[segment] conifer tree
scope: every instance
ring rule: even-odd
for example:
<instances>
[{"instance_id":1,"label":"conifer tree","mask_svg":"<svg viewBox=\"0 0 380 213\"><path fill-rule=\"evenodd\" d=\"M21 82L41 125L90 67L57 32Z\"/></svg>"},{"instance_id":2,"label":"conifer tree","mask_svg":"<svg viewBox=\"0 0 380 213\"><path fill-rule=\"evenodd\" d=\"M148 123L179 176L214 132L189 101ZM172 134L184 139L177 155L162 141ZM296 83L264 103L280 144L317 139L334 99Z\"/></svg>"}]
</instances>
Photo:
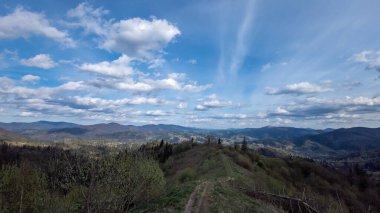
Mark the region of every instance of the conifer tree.
<instances>
[{"instance_id":1,"label":"conifer tree","mask_svg":"<svg viewBox=\"0 0 380 213\"><path fill-rule=\"evenodd\" d=\"M239 146L237 142L235 142L234 145L234 149L237 150L239 149Z\"/></svg>"},{"instance_id":2,"label":"conifer tree","mask_svg":"<svg viewBox=\"0 0 380 213\"><path fill-rule=\"evenodd\" d=\"M248 146L245 136L243 139L241 150L244 152L246 152L248 150Z\"/></svg>"}]
</instances>

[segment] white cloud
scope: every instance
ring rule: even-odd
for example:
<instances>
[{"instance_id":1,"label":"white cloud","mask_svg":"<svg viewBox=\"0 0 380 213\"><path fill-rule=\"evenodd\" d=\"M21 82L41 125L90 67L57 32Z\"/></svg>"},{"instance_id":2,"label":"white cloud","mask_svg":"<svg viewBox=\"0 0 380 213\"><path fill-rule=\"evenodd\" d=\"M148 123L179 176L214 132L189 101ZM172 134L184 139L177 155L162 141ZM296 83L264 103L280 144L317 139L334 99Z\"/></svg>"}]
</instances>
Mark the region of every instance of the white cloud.
<instances>
[{"instance_id":1,"label":"white cloud","mask_svg":"<svg viewBox=\"0 0 380 213\"><path fill-rule=\"evenodd\" d=\"M289 119L276 118L275 126L276 125L285 125L290 124L293 122Z\"/></svg>"},{"instance_id":2,"label":"white cloud","mask_svg":"<svg viewBox=\"0 0 380 213\"><path fill-rule=\"evenodd\" d=\"M78 20L73 23L69 23L69 25L82 27L85 31L85 33L93 33L99 36L99 47L106 50L115 52L125 54L132 58L142 59L150 61L151 68L162 64L163 60L156 60L156 54L161 53L164 47L178 35L181 33L177 27L166 20L153 18L152 20L147 20L139 18L124 19L117 21L104 19L103 16L109 13L102 8L95 8L87 3L81 3L75 8L68 11L67 15L71 18Z\"/></svg>"},{"instance_id":3,"label":"white cloud","mask_svg":"<svg viewBox=\"0 0 380 213\"><path fill-rule=\"evenodd\" d=\"M169 78L178 80L182 80L186 79L186 74L184 73L169 73L168 76Z\"/></svg>"},{"instance_id":4,"label":"white cloud","mask_svg":"<svg viewBox=\"0 0 380 213\"><path fill-rule=\"evenodd\" d=\"M279 107L271 112L266 113L264 117L274 117L291 118L303 120L307 119L308 120L312 119L324 121L327 119L332 119L336 120L339 119L343 121L342 119L347 122L352 121L351 119L356 119L360 118L367 117L371 119L376 118L376 116L380 111L380 97L369 98L371 97L357 96L359 97L348 97L336 99L323 99L312 97L314 98L308 98L295 104L291 104L287 106Z\"/></svg>"},{"instance_id":5,"label":"white cloud","mask_svg":"<svg viewBox=\"0 0 380 213\"><path fill-rule=\"evenodd\" d=\"M70 106L73 108L86 108L91 109L89 108L100 109L111 109L123 107L129 105L150 105L161 106L171 104L171 102L162 99L142 97L134 97L130 99L129 98L117 99L105 99L101 98L84 96L85 97L79 96L75 96L69 98L63 99L59 99L55 101L58 104Z\"/></svg>"},{"instance_id":6,"label":"white cloud","mask_svg":"<svg viewBox=\"0 0 380 213\"><path fill-rule=\"evenodd\" d=\"M197 105L195 108L195 110L201 111L205 111L209 109L208 108L202 105Z\"/></svg>"},{"instance_id":7,"label":"white cloud","mask_svg":"<svg viewBox=\"0 0 380 213\"><path fill-rule=\"evenodd\" d=\"M83 71L97 73L103 75L114 77L123 77L128 76L134 73L134 69L130 66L131 60L128 56L124 55L122 55L117 59L113 61L109 62L108 61L104 61L97 63L85 63L79 66L79 69Z\"/></svg>"},{"instance_id":8,"label":"white cloud","mask_svg":"<svg viewBox=\"0 0 380 213\"><path fill-rule=\"evenodd\" d=\"M37 116L37 114L33 112L22 111L22 113L21 111L19 115L25 117L33 117Z\"/></svg>"},{"instance_id":9,"label":"white cloud","mask_svg":"<svg viewBox=\"0 0 380 213\"><path fill-rule=\"evenodd\" d=\"M181 102L177 105L177 109L184 109L188 107L188 104L185 102Z\"/></svg>"},{"instance_id":10,"label":"white cloud","mask_svg":"<svg viewBox=\"0 0 380 213\"><path fill-rule=\"evenodd\" d=\"M150 116L165 116L170 115L170 113L160 110L152 110L145 112L145 115Z\"/></svg>"},{"instance_id":11,"label":"white cloud","mask_svg":"<svg viewBox=\"0 0 380 213\"><path fill-rule=\"evenodd\" d=\"M43 14L31 12L20 7L17 8L10 14L0 17L0 39L14 39L22 37L23 38L27 38L32 35L39 36L43 36L49 38L58 42L68 47L75 47L75 43L69 36L66 32L61 31L54 27L50 25L49 21L47 20Z\"/></svg>"},{"instance_id":12,"label":"white cloud","mask_svg":"<svg viewBox=\"0 0 380 213\"><path fill-rule=\"evenodd\" d=\"M154 19L150 21L138 18L134 18L130 19L122 20L113 24L105 36L104 41L103 40L99 46L107 50L126 54L131 57L147 59L153 58L154 54L161 51L165 46L177 36L181 33L178 28L164 19Z\"/></svg>"},{"instance_id":13,"label":"white cloud","mask_svg":"<svg viewBox=\"0 0 380 213\"><path fill-rule=\"evenodd\" d=\"M272 64L270 63L266 63L268 64L265 64L262 66L260 71L263 72L271 68L272 66Z\"/></svg>"},{"instance_id":14,"label":"white cloud","mask_svg":"<svg viewBox=\"0 0 380 213\"><path fill-rule=\"evenodd\" d=\"M137 96L129 98L113 99L108 99L97 97L86 96L81 96L77 94L87 94L83 91L89 87L83 81L73 82L68 82L56 87L48 87L30 88L19 86L15 83L17 82L5 77L0 77L1 84L0 85L0 99L4 101L1 103L21 112L17 115L24 116L47 115L56 115L61 117L74 116L79 116L88 118L95 117L99 118L106 115L110 118L113 116L116 117L125 118L132 115L136 116L140 115L147 116L161 116L174 114L158 110L151 110L144 112L135 114L134 111L128 109L129 107L137 105L151 105L156 107L170 105L174 104L174 102L159 98Z\"/></svg>"},{"instance_id":15,"label":"white cloud","mask_svg":"<svg viewBox=\"0 0 380 213\"><path fill-rule=\"evenodd\" d=\"M357 54L356 54L352 57L355 62L357 62L362 63L366 65L367 69L374 69L380 72L380 51L363 51Z\"/></svg>"},{"instance_id":16,"label":"white cloud","mask_svg":"<svg viewBox=\"0 0 380 213\"><path fill-rule=\"evenodd\" d=\"M284 114L285 115L290 113L285 109L280 107L279 107L277 107L275 111L276 114Z\"/></svg>"},{"instance_id":17,"label":"white cloud","mask_svg":"<svg viewBox=\"0 0 380 213\"><path fill-rule=\"evenodd\" d=\"M48 87L30 88L16 85L16 82L11 79L4 77L0 77L1 84L0 85L0 97L4 100L11 100L16 99L14 100L35 99L50 99L56 96L61 96L66 92L78 92L83 91L89 87L82 81L73 82L73 81L67 82L63 84L56 87Z\"/></svg>"},{"instance_id":18,"label":"white cloud","mask_svg":"<svg viewBox=\"0 0 380 213\"><path fill-rule=\"evenodd\" d=\"M222 118L227 119L243 119L252 118L253 116L245 114L241 114L242 113L238 114L224 114L223 113Z\"/></svg>"},{"instance_id":19,"label":"white cloud","mask_svg":"<svg viewBox=\"0 0 380 213\"><path fill-rule=\"evenodd\" d=\"M39 54L35 56L28 59L21 59L20 62L22 65L27 66L36 67L44 69L49 69L54 67L57 66L57 63L52 60L49 54Z\"/></svg>"},{"instance_id":20,"label":"white cloud","mask_svg":"<svg viewBox=\"0 0 380 213\"><path fill-rule=\"evenodd\" d=\"M266 94L272 95L291 94L300 95L305 94L318 93L334 91L332 89L325 86L318 85L307 82L299 82L301 83L289 84L291 85L286 85L285 88L279 89L268 87L266 89Z\"/></svg>"},{"instance_id":21,"label":"white cloud","mask_svg":"<svg viewBox=\"0 0 380 213\"><path fill-rule=\"evenodd\" d=\"M139 116L167 116L174 115L172 114L174 113L161 110L154 110L142 111L138 110L140 111L132 111L127 113L132 115Z\"/></svg>"},{"instance_id":22,"label":"white cloud","mask_svg":"<svg viewBox=\"0 0 380 213\"><path fill-rule=\"evenodd\" d=\"M71 82L67 82L55 88L55 90L59 90L74 91L83 90L89 87L88 86L84 81L69 81Z\"/></svg>"},{"instance_id":23,"label":"white cloud","mask_svg":"<svg viewBox=\"0 0 380 213\"><path fill-rule=\"evenodd\" d=\"M216 94L211 94L213 95L210 95L206 98L207 99L202 101L202 104L197 105L195 108L195 110L202 111L208 110L214 108L220 108L232 106L232 102L231 101L227 101L221 100L218 98Z\"/></svg>"},{"instance_id":24,"label":"white cloud","mask_svg":"<svg viewBox=\"0 0 380 213\"><path fill-rule=\"evenodd\" d=\"M155 98L138 97L134 97L134 98L129 100L128 103L128 104L137 105L145 104L154 105L166 105L171 103L168 101L163 100Z\"/></svg>"},{"instance_id":25,"label":"white cloud","mask_svg":"<svg viewBox=\"0 0 380 213\"><path fill-rule=\"evenodd\" d=\"M347 105L354 105L371 106L380 106L380 97L371 98L360 96L358 97L353 98L351 97L345 97L347 98L343 101L341 101L342 104Z\"/></svg>"},{"instance_id":26,"label":"white cloud","mask_svg":"<svg viewBox=\"0 0 380 213\"><path fill-rule=\"evenodd\" d=\"M197 60L195 59L189 59L187 62L191 64L197 64Z\"/></svg>"},{"instance_id":27,"label":"white cloud","mask_svg":"<svg viewBox=\"0 0 380 213\"><path fill-rule=\"evenodd\" d=\"M40 80L40 77L38 76L27 74L29 75L24 75L21 79L22 81L31 82L36 82Z\"/></svg>"},{"instance_id":28,"label":"white cloud","mask_svg":"<svg viewBox=\"0 0 380 213\"><path fill-rule=\"evenodd\" d=\"M205 85L199 85L195 82L187 82L179 77L177 72L175 75L169 74L167 78L160 79L144 77L140 77L137 81L132 78L116 79L98 79L90 83L94 86L99 87L103 87L134 92L156 92L162 90L171 90L187 92L199 92L207 89L211 87L209 84Z\"/></svg>"},{"instance_id":29,"label":"white cloud","mask_svg":"<svg viewBox=\"0 0 380 213\"><path fill-rule=\"evenodd\" d=\"M160 58L155 58L151 60L149 60L148 64L149 62L149 64L148 68L151 69L159 67L161 67L165 64L166 60L162 58L158 57Z\"/></svg>"}]
</instances>

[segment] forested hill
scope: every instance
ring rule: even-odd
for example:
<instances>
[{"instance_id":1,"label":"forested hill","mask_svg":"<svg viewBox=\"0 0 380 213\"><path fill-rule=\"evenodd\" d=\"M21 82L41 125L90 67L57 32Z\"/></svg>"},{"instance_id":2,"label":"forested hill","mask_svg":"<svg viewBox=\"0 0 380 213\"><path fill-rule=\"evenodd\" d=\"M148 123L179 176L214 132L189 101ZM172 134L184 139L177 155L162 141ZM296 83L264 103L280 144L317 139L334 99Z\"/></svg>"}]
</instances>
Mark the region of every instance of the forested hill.
<instances>
[{"instance_id":1,"label":"forested hill","mask_svg":"<svg viewBox=\"0 0 380 213\"><path fill-rule=\"evenodd\" d=\"M307 159L292 157L266 157L248 148L247 144L235 146L224 146L215 142L201 144L190 142L174 144L162 142L146 144L135 150L112 151L98 147L85 147L80 150L65 150L55 147L37 147L0 145L0 212L157 212L366 212L369 208L373 212L380 212L380 189L375 180L371 179L364 171L354 166L349 174L344 174Z\"/></svg>"},{"instance_id":2,"label":"forested hill","mask_svg":"<svg viewBox=\"0 0 380 213\"><path fill-rule=\"evenodd\" d=\"M163 124L138 126L130 125L123 125L115 123L106 123L90 125L81 125L72 123L40 121L29 123L0 123L0 128L2 128L10 134L16 135L20 138L27 138L42 142L62 142L69 141L86 142L90 141L95 142L107 142L121 144L126 144L137 143L141 144L156 141L164 140L174 143L191 140L202 142L221 139L226 144L232 144L236 142L241 142L244 138L253 145L268 146L298 154L315 155L337 154L339 152L357 152L380 148L380 128L370 128L360 127L341 129L330 129L320 130L305 128L283 127L276 127L270 126L259 128L227 129L204 129Z\"/></svg>"},{"instance_id":3,"label":"forested hill","mask_svg":"<svg viewBox=\"0 0 380 213\"><path fill-rule=\"evenodd\" d=\"M335 150L361 151L375 149L380 149L380 128L372 128L356 127L354 128L344 128L318 134L305 136L298 139L298 142L302 143L308 140L312 141Z\"/></svg>"}]
</instances>

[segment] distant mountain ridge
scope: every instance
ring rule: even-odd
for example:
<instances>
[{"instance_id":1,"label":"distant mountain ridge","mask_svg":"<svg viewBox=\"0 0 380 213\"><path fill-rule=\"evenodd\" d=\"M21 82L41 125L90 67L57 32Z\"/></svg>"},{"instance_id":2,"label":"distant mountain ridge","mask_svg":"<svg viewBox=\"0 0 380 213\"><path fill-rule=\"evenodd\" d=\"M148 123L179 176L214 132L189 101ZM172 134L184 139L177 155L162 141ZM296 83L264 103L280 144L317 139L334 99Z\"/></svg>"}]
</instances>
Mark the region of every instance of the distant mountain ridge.
<instances>
[{"instance_id":1,"label":"distant mountain ridge","mask_svg":"<svg viewBox=\"0 0 380 213\"><path fill-rule=\"evenodd\" d=\"M222 130L216 131L222 133L221 135L226 134L224 133L231 134L238 134L242 135L247 136L261 140L266 139L291 139L296 138L307 135L313 135L318 134L322 132L321 130L308 129L304 128L286 127L281 127L265 126L267 127L255 128L246 128L242 129L226 130Z\"/></svg>"},{"instance_id":2,"label":"distant mountain ridge","mask_svg":"<svg viewBox=\"0 0 380 213\"><path fill-rule=\"evenodd\" d=\"M31 123L25 122L14 122L8 123L0 122L0 128L6 129L10 131L14 131L31 130L31 129L36 130L47 130L54 129L67 128L80 127L81 125L65 122L58 122L42 121L39 121L35 122L29 122Z\"/></svg>"},{"instance_id":3,"label":"distant mountain ridge","mask_svg":"<svg viewBox=\"0 0 380 213\"><path fill-rule=\"evenodd\" d=\"M380 128L374 128L358 127L350 128L317 130L308 128L280 127L269 126L258 128L226 129L203 129L176 125L160 124L152 124L140 126L128 125L124 125L116 123L104 123L89 125L81 125L73 123L61 122L38 121L29 123L16 122L12 123L0 123L0 127L23 137L30 138L42 141L63 141L64 139L85 140L105 140L118 141L122 143L144 143L163 139L167 141L176 143L181 141L193 139L200 142L204 142L210 139L215 141L220 137L224 143L242 142L244 136L248 142L254 144L261 144L265 146L273 146L279 149L289 148L298 152L304 152L310 154L338 151L357 151L373 149L380 149Z\"/></svg>"},{"instance_id":4,"label":"distant mountain ridge","mask_svg":"<svg viewBox=\"0 0 380 213\"><path fill-rule=\"evenodd\" d=\"M305 136L297 139L297 143L303 143L306 141L312 141L320 144L335 150L344 150L357 151L373 149L380 149L380 128L353 127L354 128L343 128L321 133L321 134Z\"/></svg>"},{"instance_id":5,"label":"distant mountain ridge","mask_svg":"<svg viewBox=\"0 0 380 213\"><path fill-rule=\"evenodd\" d=\"M160 135L165 134L188 134L208 136L227 138L234 136L246 136L253 140L272 139L290 139L308 135L318 134L323 131L311 129L288 127L274 127L270 126L259 128L229 129L224 129L214 130L180 126L179 125L161 124L150 124L141 126L127 125L123 125L116 123L103 123L91 125L81 125L73 123L61 122L37 121L39 122L23 123L18 122L10 123L0 123L0 128L2 128L22 134L32 136L36 134L45 134L49 135L56 134L54 135L61 134L86 137L107 136L113 138L123 133L154 134Z\"/></svg>"},{"instance_id":6,"label":"distant mountain ridge","mask_svg":"<svg viewBox=\"0 0 380 213\"><path fill-rule=\"evenodd\" d=\"M27 141L27 139L13 132L7 130L3 128L0 128L0 142L15 141Z\"/></svg>"}]
</instances>

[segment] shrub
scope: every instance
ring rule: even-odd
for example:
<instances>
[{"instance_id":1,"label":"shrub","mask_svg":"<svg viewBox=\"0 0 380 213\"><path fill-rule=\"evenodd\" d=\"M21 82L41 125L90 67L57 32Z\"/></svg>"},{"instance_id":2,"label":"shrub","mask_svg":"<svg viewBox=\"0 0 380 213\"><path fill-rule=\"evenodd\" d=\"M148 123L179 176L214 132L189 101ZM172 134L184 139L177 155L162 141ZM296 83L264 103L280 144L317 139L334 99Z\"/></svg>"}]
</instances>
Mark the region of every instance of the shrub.
<instances>
[{"instance_id":1,"label":"shrub","mask_svg":"<svg viewBox=\"0 0 380 213\"><path fill-rule=\"evenodd\" d=\"M196 174L195 170L189 167L188 167L182 171L180 176L179 179L180 182L184 182L192 180L194 180L196 176Z\"/></svg>"},{"instance_id":2,"label":"shrub","mask_svg":"<svg viewBox=\"0 0 380 213\"><path fill-rule=\"evenodd\" d=\"M265 167L263 162L260 160L257 162L257 164L259 167L264 169L264 167Z\"/></svg>"},{"instance_id":3,"label":"shrub","mask_svg":"<svg viewBox=\"0 0 380 213\"><path fill-rule=\"evenodd\" d=\"M196 143L192 142L181 142L183 143L179 143L175 145L174 144L173 150L173 154L178 154L186 151L191 149L193 147L197 145Z\"/></svg>"},{"instance_id":4,"label":"shrub","mask_svg":"<svg viewBox=\"0 0 380 213\"><path fill-rule=\"evenodd\" d=\"M101 212L122 212L127 211L136 204L147 202L164 191L165 182L164 175L157 161L139 155L123 154L115 158L111 158L104 160L102 167L104 170L99 172L99 177L94 186L89 186L88 196L93 197L91 193L96 192L96 198L93 198L96 205L101 206Z\"/></svg>"},{"instance_id":5,"label":"shrub","mask_svg":"<svg viewBox=\"0 0 380 213\"><path fill-rule=\"evenodd\" d=\"M260 160L260 155L256 152L249 152L247 153L249 158L250 158L252 162L256 162Z\"/></svg>"},{"instance_id":6,"label":"shrub","mask_svg":"<svg viewBox=\"0 0 380 213\"><path fill-rule=\"evenodd\" d=\"M242 167L248 170L250 170L252 168L252 164L250 160L246 156L239 154L240 155L236 155L234 159L237 164Z\"/></svg>"}]
</instances>

